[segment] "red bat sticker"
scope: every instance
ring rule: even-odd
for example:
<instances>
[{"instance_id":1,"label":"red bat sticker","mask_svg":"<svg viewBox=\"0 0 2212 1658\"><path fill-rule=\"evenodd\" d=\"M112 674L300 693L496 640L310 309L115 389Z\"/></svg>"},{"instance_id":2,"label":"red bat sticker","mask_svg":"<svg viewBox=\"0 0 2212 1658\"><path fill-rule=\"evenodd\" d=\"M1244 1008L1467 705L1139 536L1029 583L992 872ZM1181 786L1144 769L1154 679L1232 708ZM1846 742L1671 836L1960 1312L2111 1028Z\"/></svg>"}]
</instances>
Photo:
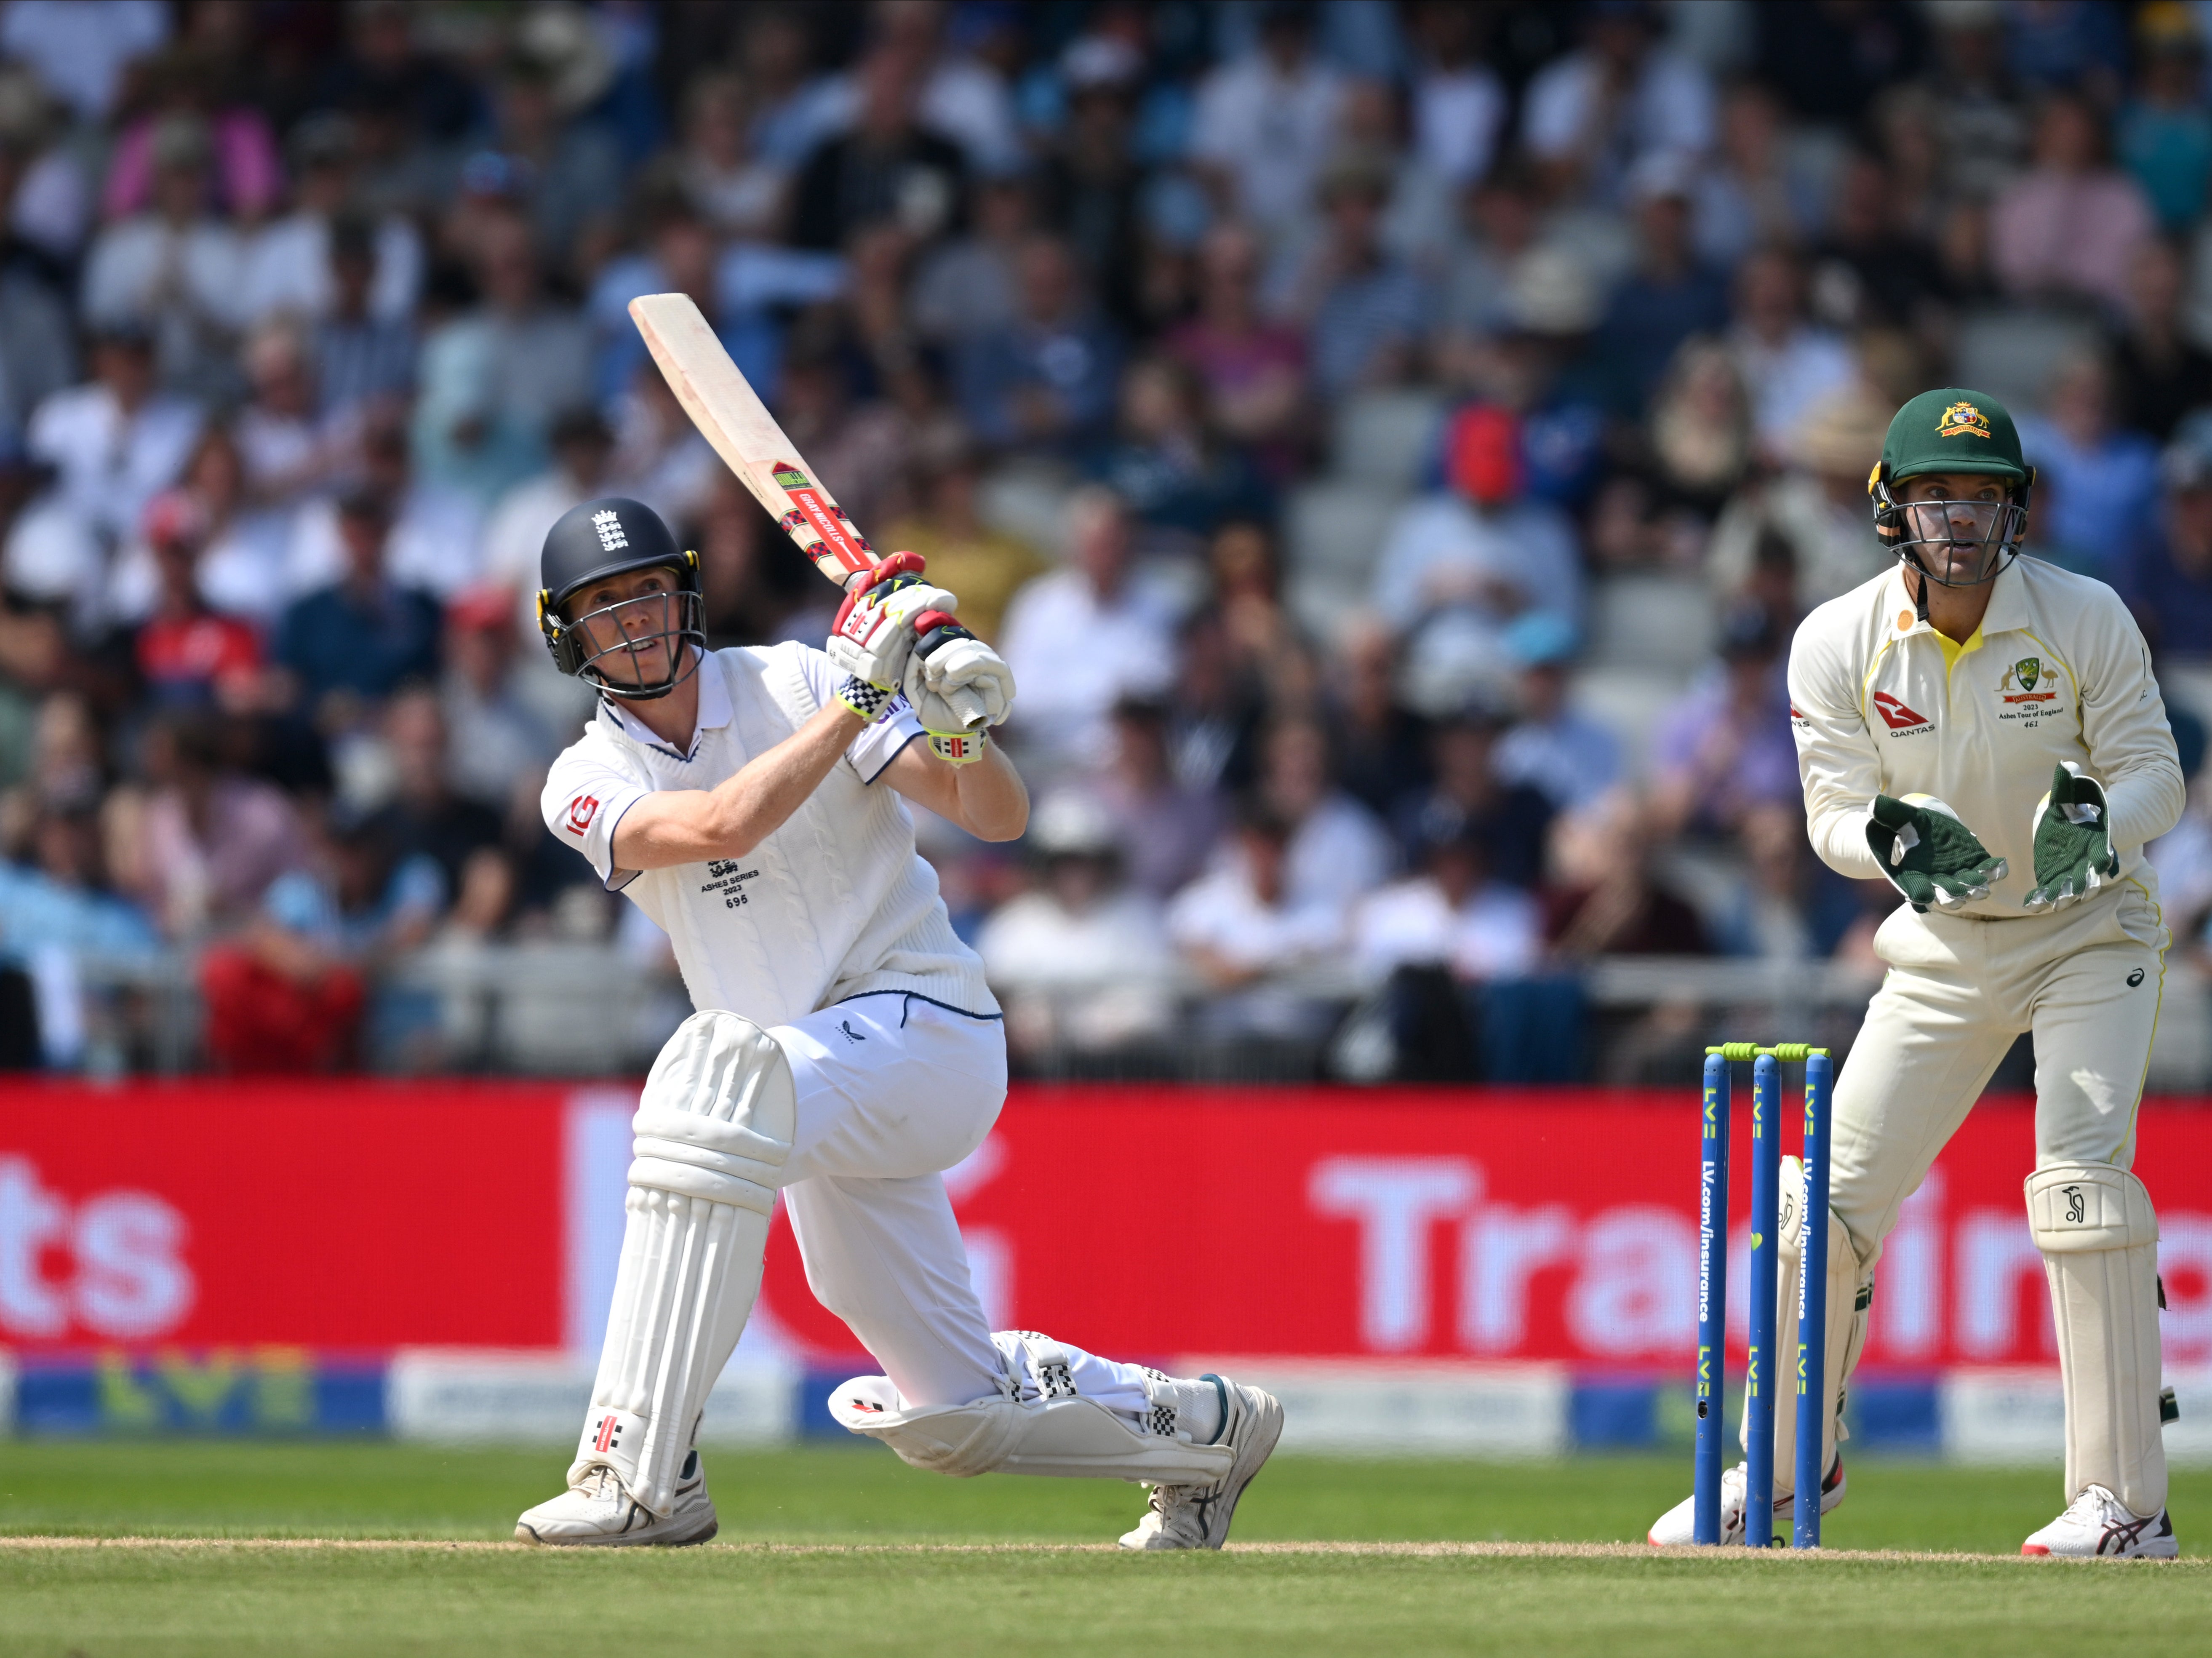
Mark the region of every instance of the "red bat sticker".
<instances>
[{"instance_id":1,"label":"red bat sticker","mask_svg":"<svg viewBox=\"0 0 2212 1658\"><path fill-rule=\"evenodd\" d=\"M773 480L787 494L807 525L814 531L820 542L827 545L849 572L868 569L873 562L866 544L859 536L843 513L823 498L806 475L791 462L778 462L772 469ZM781 520L788 532L793 527L790 513Z\"/></svg>"}]
</instances>

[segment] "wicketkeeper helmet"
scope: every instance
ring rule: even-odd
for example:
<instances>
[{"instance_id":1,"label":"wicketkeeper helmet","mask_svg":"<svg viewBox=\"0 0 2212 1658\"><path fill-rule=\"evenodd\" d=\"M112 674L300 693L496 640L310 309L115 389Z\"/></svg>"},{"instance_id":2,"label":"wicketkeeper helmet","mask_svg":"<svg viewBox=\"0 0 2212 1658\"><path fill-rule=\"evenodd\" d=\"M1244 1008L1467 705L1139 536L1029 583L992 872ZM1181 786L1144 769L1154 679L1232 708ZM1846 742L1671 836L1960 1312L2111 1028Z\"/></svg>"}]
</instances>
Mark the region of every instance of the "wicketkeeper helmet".
<instances>
[{"instance_id":1,"label":"wicketkeeper helmet","mask_svg":"<svg viewBox=\"0 0 2212 1658\"><path fill-rule=\"evenodd\" d=\"M634 701L653 700L666 695L694 671L705 645L698 560L696 552L681 550L658 514L640 501L623 497L605 497L586 501L564 514L548 532L541 555L541 581L537 606L539 628L561 671L584 678L607 695ZM565 612L568 600L590 584L610 576L655 568L670 569L676 583L673 592L645 594L574 616ZM614 655L625 655L638 676L629 682L611 680L597 665Z\"/></svg>"},{"instance_id":2,"label":"wicketkeeper helmet","mask_svg":"<svg viewBox=\"0 0 2212 1658\"><path fill-rule=\"evenodd\" d=\"M2034 469L2026 465L2014 418L1999 401L1984 393L1954 387L1924 392L1899 408L1888 428L1881 455L1869 479L1877 537L1928 580L1955 586L1977 586L1993 580L2018 554L2027 524ZM1980 474L2004 481L2006 498L1999 503L1952 503L1953 511L1933 511L1946 503L1904 503L1894 492L1911 478L1932 474ZM1984 552L1973 574L1963 579L1950 575L1948 554L1969 524ZM1923 559L1921 550L1939 547L1946 556ZM1927 589L1923 586L1920 609L1924 620Z\"/></svg>"}]
</instances>

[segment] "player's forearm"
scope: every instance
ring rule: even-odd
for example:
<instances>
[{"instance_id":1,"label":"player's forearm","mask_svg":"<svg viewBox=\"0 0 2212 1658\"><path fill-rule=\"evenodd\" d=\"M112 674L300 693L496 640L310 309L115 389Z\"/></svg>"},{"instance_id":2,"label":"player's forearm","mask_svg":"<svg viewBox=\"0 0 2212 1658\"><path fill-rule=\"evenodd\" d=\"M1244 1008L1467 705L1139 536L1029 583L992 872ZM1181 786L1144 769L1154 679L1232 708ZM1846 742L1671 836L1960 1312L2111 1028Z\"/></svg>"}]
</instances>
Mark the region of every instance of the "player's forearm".
<instances>
[{"instance_id":1,"label":"player's forearm","mask_svg":"<svg viewBox=\"0 0 2212 1658\"><path fill-rule=\"evenodd\" d=\"M987 841L1007 841L1019 837L1026 828L1030 804L1025 785L1003 750L993 743L976 763L950 769L953 779L960 824L969 832Z\"/></svg>"},{"instance_id":2,"label":"player's forearm","mask_svg":"<svg viewBox=\"0 0 2212 1658\"><path fill-rule=\"evenodd\" d=\"M863 719L840 703L820 710L788 739L762 754L712 790L656 793L642 799L627 812L614 835L614 859L619 868L647 870L717 859L744 857L782 825L822 781L862 728Z\"/></svg>"}]
</instances>

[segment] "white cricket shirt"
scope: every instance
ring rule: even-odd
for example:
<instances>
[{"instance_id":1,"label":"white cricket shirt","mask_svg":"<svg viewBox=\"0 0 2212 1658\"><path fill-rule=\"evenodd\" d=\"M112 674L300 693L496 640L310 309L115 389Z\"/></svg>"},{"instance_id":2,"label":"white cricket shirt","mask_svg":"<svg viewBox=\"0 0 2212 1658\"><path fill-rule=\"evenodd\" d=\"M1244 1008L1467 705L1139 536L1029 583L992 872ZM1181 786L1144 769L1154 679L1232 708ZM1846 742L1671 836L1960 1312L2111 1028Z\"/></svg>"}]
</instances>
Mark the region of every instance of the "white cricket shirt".
<instances>
[{"instance_id":1,"label":"white cricket shirt","mask_svg":"<svg viewBox=\"0 0 2212 1658\"><path fill-rule=\"evenodd\" d=\"M1883 875L1864 832L1875 794L1929 793L1949 805L1992 853L2008 860L2008 876L1962 913L1990 919L2021 917L2033 886L2033 820L2059 762L2074 761L2105 787L2121 874L2156 892L2141 848L2178 822L2185 797L2176 749L2142 635L2118 594L2104 583L2023 556L1999 573L1981 629L1961 646L1919 621L1899 566L1815 609L1798 628L1788 676L1811 843L1828 865L1855 879Z\"/></svg>"},{"instance_id":2,"label":"white cricket shirt","mask_svg":"<svg viewBox=\"0 0 2212 1658\"><path fill-rule=\"evenodd\" d=\"M586 855L610 890L623 891L668 933L695 1008L734 1011L763 1026L781 1024L855 994L905 990L975 1016L998 1014L978 957L953 932L933 868L918 854L908 806L892 788L870 786L921 729L902 700L865 730L793 816L745 856L640 872L616 868L611 853L616 829L629 808L652 791L710 789L793 733L831 700L839 675L823 652L796 642L708 653L699 664L699 722L690 753L678 753L606 698L582 737L553 762L540 803L545 822L556 838Z\"/></svg>"}]
</instances>

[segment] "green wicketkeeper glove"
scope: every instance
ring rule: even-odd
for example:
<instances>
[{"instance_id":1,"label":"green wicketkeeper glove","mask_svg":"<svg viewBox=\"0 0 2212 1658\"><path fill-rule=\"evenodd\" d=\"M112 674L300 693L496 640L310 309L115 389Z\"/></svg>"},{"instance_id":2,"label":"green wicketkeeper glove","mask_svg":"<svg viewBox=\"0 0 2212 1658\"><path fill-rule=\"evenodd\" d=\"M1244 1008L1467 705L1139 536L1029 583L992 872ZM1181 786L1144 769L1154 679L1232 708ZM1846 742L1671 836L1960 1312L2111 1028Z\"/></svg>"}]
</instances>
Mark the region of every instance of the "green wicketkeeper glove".
<instances>
[{"instance_id":1,"label":"green wicketkeeper glove","mask_svg":"<svg viewBox=\"0 0 2212 1658\"><path fill-rule=\"evenodd\" d=\"M1951 808L1932 796L1916 793L1900 799L1877 794L1867 829L1868 841L1885 875L1917 911L1924 913L1932 906L1949 909L1989 896L1991 884L2007 874L2007 860L1993 857Z\"/></svg>"},{"instance_id":2,"label":"green wicketkeeper glove","mask_svg":"<svg viewBox=\"0 0 2212 1658\"><path fill-rule=\"evenodd\" d=\"M2033 841L2037 886L2025 902L2030 911L2060 908L2095 893L2105 879L2118 874L2120 861L2111 846L2106 798L2100 786L2072 762L2061 762L2055 769L2052 788L2038 807L2033 823Z\"/></svg>"}]
</instances>

